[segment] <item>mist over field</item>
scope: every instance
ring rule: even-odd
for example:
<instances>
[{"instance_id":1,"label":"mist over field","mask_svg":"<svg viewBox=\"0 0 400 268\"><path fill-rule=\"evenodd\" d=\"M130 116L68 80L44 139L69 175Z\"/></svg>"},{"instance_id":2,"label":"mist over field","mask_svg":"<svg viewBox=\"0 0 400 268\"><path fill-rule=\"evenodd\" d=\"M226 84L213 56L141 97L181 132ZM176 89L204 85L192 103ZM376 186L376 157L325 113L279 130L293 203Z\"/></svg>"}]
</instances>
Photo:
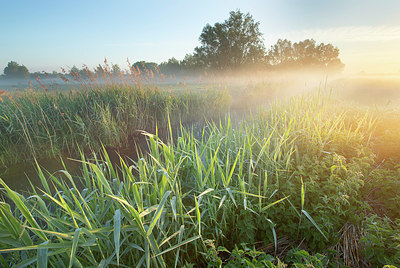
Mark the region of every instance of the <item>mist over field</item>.
<instances>
[{"instance_id":1,"label":"mist over field","mask_svg":"<svg viewBox=\"0 0 400 268\"><path fill-rule=\"evenodd\" d=\"M399 1L296 1L189 1L177 3L169 1L79 1L11 2L2 3L0 58L0 267L7 267L300 267L400 267L400 32Z\"/></svg>"},{"instance_id":2,"label":"mist over field","mask_svg":"<svg viewBox=\"0 0 400 268\"><path fill-rule=\"evenodd\" d=\"M258 103L266 103L270 101L270 97L276 98L279 97L283 98L315 90L331 90L339 97L345 100L352 101L364 105L394 105L399 103L400 97L400 74L330 74L322 72L302 71L270 71L266 72L260 71L255 71L251 72L239 72L232 74L232 72L226 72L222 74L214 74L207 76L203 74L177 75L171 75L170 77L156 78L151 79L146 82L149 85L155 85L164 88L176 87L197 88L210 88L214 87L223 88L228 88L240 98L248 89L259 87L258 91L252 92L253 100L247 100L242 98L240 101L245 102L254 101ZM43 75L40 80L40 84L36 79L0 79L0 90L4 90L8 92L31 90L43 90L42 84L51 90L67 90L77 86L79 87L80 82L70 78L67 84L63 79L57 77L47 78ZM100 85L107 85L107 79L97 79L96 83ZM114 78L114 83L118 84L122 84L122 79ZM253 103L247 103L249 107ZM128 83L134 84L134 82L130 81Z\"/></svg>"}]
</instances>

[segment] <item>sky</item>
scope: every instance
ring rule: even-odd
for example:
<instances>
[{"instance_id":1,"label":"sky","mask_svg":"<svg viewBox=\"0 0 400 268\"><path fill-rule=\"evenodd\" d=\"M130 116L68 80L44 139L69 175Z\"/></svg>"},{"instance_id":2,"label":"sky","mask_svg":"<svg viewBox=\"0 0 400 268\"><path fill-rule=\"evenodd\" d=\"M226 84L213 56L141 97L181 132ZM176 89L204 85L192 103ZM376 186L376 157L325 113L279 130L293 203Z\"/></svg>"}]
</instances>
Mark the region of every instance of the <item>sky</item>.
<instances>
[{"instance_id":1,"label":"sky","mask_svg":"<svg viewBox=\"0 0 400 268\"><path fill-rule=\"evenodd\" d=\"M229 12L238 9L245 13L249 12L255 20L260 22L260 27L267 49L281 37L296 41L312 38L318 42L331 43L340 49L340 59L346 64L345 73L400 73L400 0L334 0L330 1L314 0L256 0L236 1L232 0L172 1L97 0L63 1L0 0L0 72L12 60L24 65L32 72L39 71L60 71L61 67L70 68L74 65L80 68L85 64L92 68L106 59L127 69L127 57L131 63L142 60L160 63L172 57L180 60L200 44L198 38L205 25L223 21L229 17Z\"/></svg>"}]
</instances>

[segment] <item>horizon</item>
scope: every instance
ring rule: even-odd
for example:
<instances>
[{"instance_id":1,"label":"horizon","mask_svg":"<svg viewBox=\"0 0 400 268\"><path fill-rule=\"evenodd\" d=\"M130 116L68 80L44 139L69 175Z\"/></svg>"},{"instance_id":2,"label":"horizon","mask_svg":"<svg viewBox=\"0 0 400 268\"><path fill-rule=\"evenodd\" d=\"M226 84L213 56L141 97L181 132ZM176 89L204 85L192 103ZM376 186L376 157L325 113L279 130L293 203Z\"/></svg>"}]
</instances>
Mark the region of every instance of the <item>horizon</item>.
<instances>
[{"instance_id":1,"label":"horizon","mask_svg":"<svg viewBox=\"0 0 400 268\"><path fill-rule=\"evenodd\" d=\"M316 0L307 1L308 5L301 1L291 0L279 2L267 1L222 1L215 3L208 1L197 3L178 1L171 3L155 1L145 3L121 1L111 3L104 1L86 1L82 4L75 1L56 3L45 1L38 3L25 3L19 6L14 1L4 4L0 27L3 33L3 40L0 44L0 68L1 74L8 62L15 61L27 67L30 72L44 71L51 72L74 66L80 68L85 64L92 69L106 58L110 62L118 65L123 69L127 68L126 58L131 62L142 61L161 63L173 57L181 61L186 53L192 53L195 47L199 45L198 37L205 25L223 21L228 18L230 11L239 9L245 13L249 12L256 21L260 22L260 29L263 34L265 47L269 49L280 38L296 42L306 39L313 39L318 43L330 43L339 48L340 52L339 57L345 65L344 74L400 74L400 18L396 11L400 9L400 2L392 0L388 1L383 5L374 1L337 1L329 3L322 3Z\"/></svg>"}]
</instances>

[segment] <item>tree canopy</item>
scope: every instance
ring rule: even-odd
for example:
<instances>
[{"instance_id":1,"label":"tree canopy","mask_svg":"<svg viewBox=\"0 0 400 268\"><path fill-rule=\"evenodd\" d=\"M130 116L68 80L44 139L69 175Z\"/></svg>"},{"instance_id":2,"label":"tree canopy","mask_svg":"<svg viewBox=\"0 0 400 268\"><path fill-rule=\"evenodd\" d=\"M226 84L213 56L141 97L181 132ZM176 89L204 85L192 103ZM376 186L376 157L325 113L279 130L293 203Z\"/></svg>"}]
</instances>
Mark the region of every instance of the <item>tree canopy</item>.
<instances>
[{"instance_id":1,"label":"tree canopy","mask_svg":"<svg viewBox=\"0 0 400 268\"><path fill-rule=\"evenodd\" d=\"M238 10L230 12L229 18L222 23L216 23L212 27L209 23L204 27L199 39L201 46L195 48L195 55L204 66L219 69L231 69L251 63L253 64L263 60L265 52L262 36L262 34L259 30L259 22L255 22L253 18L249 13L245 14Z\"/></svg>"},{"instance_id":2,"label":"tree canopy","mask_svg":"<svg viewBox=\"0 0 400 268\"><path fill-rule=\"evenodd\" d=\"M280 39L267 50L264 45L263 36L259 29L260 22L255 21L252 15L237 10L229 12L229 17L222 23L218 22L213 25L206 24L199 37L200 46L195 47L193 53L186 54L183 60L179 60L173 57L159 64L152 62L138 61L128 67L139 72L152 73L152 75L164 74L191 75L208 70L252 70L313 69L338 72L343 71L344 65L339 58L339 49L331 44L318 43L312 39L295 42L285 39ZM74 65L68 74L77 77L78 73L81 77L89 76L94 73L101 75L109 71L114 75L120 75L125 73L118 65L114 64L110 67L105 59L106 66L99 65L92 71L86 66L80 70ZM4 71L4 77L17 78L25 78L29 77L28 69L14 61L10 61Z\"/></svg>"},{"instance_id":3,"label":"tree canopy","mask_svg":"<svg viewBox=\"0 0 400 268\"><path fill-rule=\"evenodd\" d=\"M30 74L29 73L28 69L24 65L20 65L16 62L14 61L10 61L4 69L4 74L6 78L28 78Z\"/></svg>"},{"instance_id":4,"label":"tree canopy","mask_svg":"<svg viewBox=\"0 0 400 268\"><path fill-rule=\"evenodd\" d=\"M345 65L338 59L339 54L339 49L331 44L325 44L323 43L317 44L315 40L309 39L295 43L293 43L286 39L279 39L270 49L266 57L268 63L273 66L284 68L295 68L302 67L312 68L316 67L330 69L328 70L341 71Z\"/></svg>"},{"instance_id":5,"label":"tree canopy","mask_svg":"<svg viewBox=\"0 0 400 268\"><path fill-rule=\"evenodd\" d=\"M199 39L201 46L195 48L194 53L191 58L192 65L215 69L235 69L239 67L249 68L253 67L260 68L286 69L291 68L320 68L326 70L343 71L344 65L338 57L339 55L339 49L331 44L317 43L312 39L308 39L294 43L286 39L280 39L268 50L265 49L262 34L259 29L259 25L249 13L245 14L239 10L230 12L229 18L222 23L215 23L214 26L207 24L203 29Z\"/></svg>"}]
</instances>

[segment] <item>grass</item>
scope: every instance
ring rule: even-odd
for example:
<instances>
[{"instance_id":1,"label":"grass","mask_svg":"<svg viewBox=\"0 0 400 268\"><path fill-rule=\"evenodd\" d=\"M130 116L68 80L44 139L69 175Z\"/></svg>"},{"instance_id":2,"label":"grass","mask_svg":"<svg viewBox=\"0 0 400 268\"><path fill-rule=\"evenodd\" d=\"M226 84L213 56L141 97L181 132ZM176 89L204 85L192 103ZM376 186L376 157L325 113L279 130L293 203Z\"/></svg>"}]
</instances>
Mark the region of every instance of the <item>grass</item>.
<instances>
[{"instance_id":1,"label":"grass","mask_svg":"<svg viewBox=\"0 0 400 268\"><path fill-rule=\"evenodd\" d=\"M103 145L117 148L127 145L138 130L154 131L157 127L161 130L166 129L168 125L167 115L169 114L173 125L178 127L180 123L189 123L200 120L216 118L226 112L229 102L229 95L224 91L203 90L199 91L183 90L170 92L153 86L148 87L135 85L111 84L113 85L92 85L85 89L62 92L52 91L35 91L19 92L4 96L0 105L0 164L5 165L25 161L30 158L38 158L53 157L65 153L70 156L77 155L78 149L95 150Z\"/></svg>"},{"instance_id":2,"label":"grass","mask_svg":"<svg viewBox=\"0 0 400 268\"><path fill-rule=\"evenodd\" d=\"M398 232L399 223L395 213L397 204L393 204L380 221L374 220L374 209L371 203L371 188L375 187L373 176L387 174L386 183L399 187L396 169L389 166L377 166L374 153L376 117L373 113L347 106L323 93L298 96L284 102L277 102L242 121L235 123L228 117L219 123L208 123L197 138L190 128L181 127L180 136L165 144L156 134L144 133L148 140L149 152L134 162L121 159L118 165L113 164L105 151L102 156L88 159L81 153L82 171L80 175L73 176L66 170L44 175L38 166L42 187L33 187L29 197L24 197L10 189L1 181L7 201L0 202L1 261L5 267L14 264L18 267L26 265L63 266L119 266L176 267L195 265L225 265L260 261L265 265L297 264L301 262L319 267L344 265L348 259L342 256L348 252L358 252L356 258L372 265L394 264L399 266ZM359 230L360 243L343 243L345 226L356 226L351 230ZM277 252L281 237L289 237L289 245L293 250L285 256ZM271 256L252 251L251 247L263 248L271 243L275 246ZM399 191L392 191L384 199L396 200ZM237 248L239 244L248 245L241 251ZM311 256L304 249L318 254ZM373 238L381 243L374 245Z\"/></svg>"}]
</instances>

